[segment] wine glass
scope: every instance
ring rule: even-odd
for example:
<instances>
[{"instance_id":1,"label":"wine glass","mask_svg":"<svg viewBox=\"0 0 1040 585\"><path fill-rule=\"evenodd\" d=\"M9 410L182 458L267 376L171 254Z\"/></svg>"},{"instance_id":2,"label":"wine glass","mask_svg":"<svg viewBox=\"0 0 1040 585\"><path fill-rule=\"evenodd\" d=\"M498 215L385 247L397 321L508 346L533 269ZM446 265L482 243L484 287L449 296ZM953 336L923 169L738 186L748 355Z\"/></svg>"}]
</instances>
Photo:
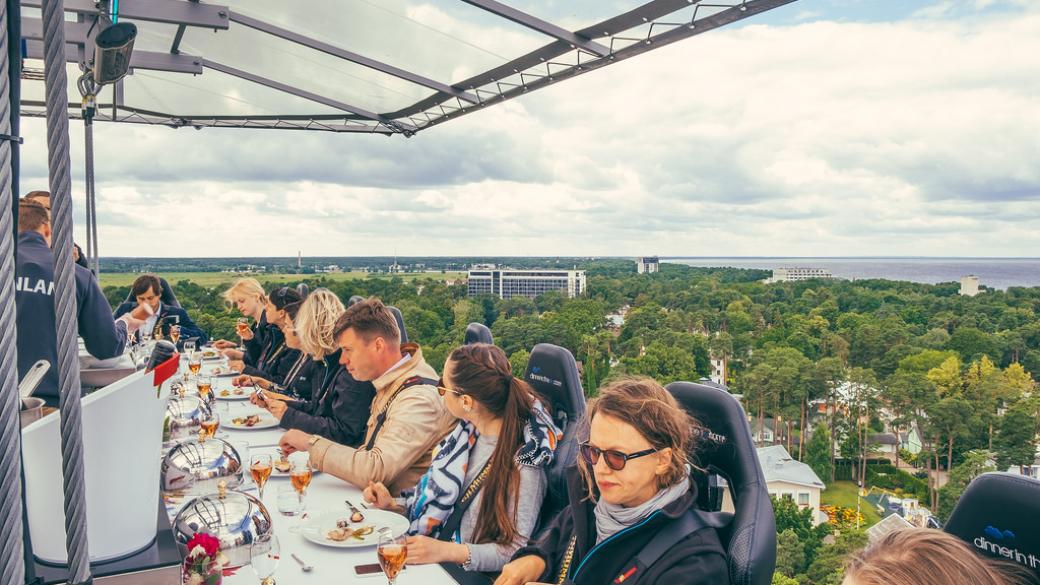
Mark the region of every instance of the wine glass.
<instances>
[{"instance_id":1,"label":"wine glass","mask_svg":"<svg viewBox=\"0 0 1040 585\"><path fill-rule=\"evenodd\" d=\"M280 544L277 537L272 533L256 539L250 547L250 563L256 575L261 581L261 585L274 585L273 576L277 569L280 559Z\"/></svg>"},{"instance_id":2,"label":"wine glass","mask_svg":"<svg viewBox=\"0 0 1040 585\"><path fill-rule=\"evenodd\" d=\"M179 325L171 325L169 333L170 340L176 345L179 343L180 339L181 330Z\"/></svg>"},{"instance_id":3,"label":"wine glass","mask_svg":"<svg viewBox=\"0 0 1040 585\"><path fill-rule=\"evenodd\" d=\"M198 376L196 384L197 386L200 398L208 402L211 402L212 384L212 378L209 376Z\"/></svg>"},{"instance_id":4,"label":"wine glass","mask_svg":"<svg viewBox=\"0 0 1040 585\"><path fill-rule=\"evenodd\" d=\"M210 412L204 413L200 424L202 432L200 434L200 442L204 442L205 440L214 436L220 423L220 418L218 413L211 410Z\"/></svg>"},{"instance_id":5,"label":"wine glass","mask_svg":"<svg viewBox=\"0 0 1040 585\"><path fill-rule=\"evenodd\" d=\"M196 347L196 341L193 339L184 342L183 346L183 350L186 355L190 355L195 351ZM179 325L178 327L178 336L179 334Z\"/></svg>"},{"instance_id":6,"label":"wine glass","mask_svg":"<svg viewBox=\"0 0 1040 585\"><path fill-rule=\"evenodd\" d=\"M189 354L188 363L189 369L193 376L197 377L201 369L202 361L202 357L201 352L194 351Z\"/></svg>"},{"instance_id":7,"label":"wine glass","mask_svg":"<svg viewBox=\"0 0 1040 585\"><path fill-rule=\"evenodd\" d=\"M380 530L377 551L379 563L388 580L388 585L394 585L397 577L407 561L407 547L404 534L395 537L389 529Z\"/></svg>"},{"instance_id":8,"label":"wine glass","mask_svg":"<svg viewBox=\"0 0 1040 585\"><path fill-rule=\"evenodd\" d=\"M236 327L236 332L240 339L238 350L243 350L245 349L243 336L249 331L250 327L248 318L244 317L237 318Z\"/></svg>"},{"instance_id":9,"label":"wine glass","mask_svg":"<svg viewBox=\"0 0 1040 585\"><path fill-rule=\"evenodd\" d=\"M256 454L250 457L250 468L251 474L258 488L261 502L263 500L264 494L264 488L273 470L273 457L269 454Z\"/></svg>"},{"instance_id":10,"label":"wine glass","mask_svg":"<svg viewBox=\"0 0 1040 585\"><path fill-rule=\"evenodd\" d=\"M305 505L304 499L306 494L306 490L312 480L313 471L309 460L299 460L293 463L291 469L291 482L297 493L299 498L300 510L304 509Z\"/></svg>"}]
</instances>

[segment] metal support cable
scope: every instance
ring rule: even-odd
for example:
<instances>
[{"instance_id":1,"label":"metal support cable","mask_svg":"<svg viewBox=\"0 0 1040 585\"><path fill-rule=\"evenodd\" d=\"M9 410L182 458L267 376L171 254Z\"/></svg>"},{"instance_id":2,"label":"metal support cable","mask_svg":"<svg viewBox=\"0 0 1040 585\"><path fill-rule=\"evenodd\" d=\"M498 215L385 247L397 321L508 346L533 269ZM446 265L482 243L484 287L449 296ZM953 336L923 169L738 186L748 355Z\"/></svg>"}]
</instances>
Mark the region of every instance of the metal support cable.
<instances>
[{"instance_id":1,"label":"metal support cable","mask_svg":"<svg viewBox=\"0 0 1040 585\"><path fill-rule=\"evenodd\" d=\"M93 120L85 119L84 124L85 148L86 217L86 248L85 252L88 264L96 274L100 274L99 265L97 231L96 198L93 139Z\"/></svg>"},{"instance_id":2,"label":"metal support cable","mask_svg":"<svg viewBox=\"0 0 1040 585\"><path fill-rule=\"evenodd\" d=\"M73 234L67 79L65 60L64 0L44 0L42 7L47 125L48 161L52 209L54 273L54 296L57 326L60 422L65 522L69 583L76 585L92 582L89 561L82 433L81 390L78 357L77 331L78 327L74 264L72 256Z\"/></svg>"},{"instance_id":3,"label":"metal support cable","mask_svg":"<svg viewBox=\"0 0 1040 585\"><path fill-rule=\"evenodd\" d=\"M0 583L25 583L25 564L23 544L20 418L20 400L18 390L16 326L0 327L0 540ZM14 211L8 203L12 198L12 142L0 139L0 323L16 324L14 237ZM6 2L0 1L0 134L11 135L7 7Z\"/></svg>"}]
</instances>

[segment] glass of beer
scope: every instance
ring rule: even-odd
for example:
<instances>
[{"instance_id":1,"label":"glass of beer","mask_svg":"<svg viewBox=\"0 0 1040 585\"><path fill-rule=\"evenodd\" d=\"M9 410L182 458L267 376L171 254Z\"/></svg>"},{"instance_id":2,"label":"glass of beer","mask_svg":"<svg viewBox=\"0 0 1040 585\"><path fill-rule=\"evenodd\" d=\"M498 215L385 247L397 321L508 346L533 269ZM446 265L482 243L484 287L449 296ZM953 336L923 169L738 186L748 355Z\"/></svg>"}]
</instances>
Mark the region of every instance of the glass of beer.
<instances>
[{"instance_id":1,"label":"glass of beer","mask_svg":"<svg viewBox=\"0 0 1040 585\"><path fill-rule=\"evenodd\" d=\"M207 415L205 415L201 422L201 430L203 431L200 435L200 442L204 442L205 440L214 436L215 435L220 423L219 415L215 412L211 412Z\"/></svg>"},{"instance_id":2,"label":"glass of beer","mask_svg":"<svg viewBox=\"0 0 1040 585\"><path fill-rule=\"evenodd\" d=\"M407 558L407 547L404 534L395 537L389 529L380 530L377 552L379 563L388 580L388 585L394 585L397 577L405 565Z\"/></svg>"},{"instance_id":3,"label":"glass of beer","mask_svg":"<svg viewBox=\"0 0 1040 585\"><path fill-rule=\"evenodd\" d=\"M305 507L304 499L306 494L306 490L311 481L313 473L309 460L301 460L292 464L291 471L291 482L298 495L301 510Z\"/></svg>"},{"instance_id":4,"label":"glass of beer","mask_svg":"<svg viewBox=\"0 0 1040 585\"><path fill-rule=\"evenodd\" d=\"M193 352L189 354L188 363L189 369L192 375L198 376L202 363L202 357L201 352Z\"/></svg>"},{"instance_id":5,"label":"glass of beer","mask_svg":"<svg viewBox=\"0 0 1040 585\"><path fill-rule=\"evenodd\" d=\"M212 390L212 378L208 376L200 376L197 380L197 386L200 398L204 400L209 401Z\"/></svg>"},{"instance_id":6,"label":"glass of beer","mask_svg":"<svg viewBox=\"0 0 1040 585\"><path fill-rule=\"evenodd\" d=\"M181 333L179 325L171 325L169 333L170 341L177 345L180 340L180 333Z\"/></svg>"},{"instance_id":7,"label":"glass of beer","mask_svg":"<svg viewBox=\"0 0 1040 585\"><path fill-rule=\"evenodd\" d=\"M264 488L273 470L273 457L269 454L255 454L250 459L250 469L252 477L258 488L261 501L263 500Z\"/></svg>"}]
</instances>

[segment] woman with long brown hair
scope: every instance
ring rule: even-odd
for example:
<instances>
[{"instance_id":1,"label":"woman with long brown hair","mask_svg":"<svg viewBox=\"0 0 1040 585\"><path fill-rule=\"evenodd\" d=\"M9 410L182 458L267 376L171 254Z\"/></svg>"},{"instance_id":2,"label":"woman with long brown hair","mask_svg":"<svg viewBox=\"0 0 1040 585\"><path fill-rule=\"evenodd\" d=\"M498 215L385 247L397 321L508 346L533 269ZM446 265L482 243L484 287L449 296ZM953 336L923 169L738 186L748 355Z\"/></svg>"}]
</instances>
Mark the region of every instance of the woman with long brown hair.
<instances>
[{"instance_id":1,"label":"woman with long brown hair","mask_svg":"<svg viewBox=\"0 0 1040 585\"><path fill-rule=\"evenodd\" d=\"M461 421L440 445L437 456L415 489L396 501L382 484L374 483L364 490L364 498L378 508L404 510L409 517L408 562L415 564L455 562L472 571L497 572L533 533L546 488L545 467L551 463L560 434L531 386L513 376L509 360L500 348L483 343L458 347L448 356L439 388L448 410Z\"/></svg>"},{"instance_id":2,"label":"woman with long brown hair","mask_svg":"<svg viewBox=\"0 0 1040 585\"><path fill-rule=\"evenodd\" d=\"M953 535L934 529L908 528L890 532L852 558L846 567L843 585L1031 585L1037 583L1036 577L1022 567L1011 563L985 559L979 555L966 543Z\"/></svg>"},{"instance_id":3,"label":"woman with long brown hair","mask_svg":"<svg viewBox=\"0 0 1040 585\"><path fill-rule=\"evenodd\" d=\"M726 585L730 582L725 553L714 528L705 526L686 534L647 566L636 560L641 551L659 532L685 516L696 503L696 490L691 481L688 457L696 424L665 389L651 378L634 377L617 380L604 385L589 406L589 440L580 446L579 469L572 473L568 487L569 504L538 541L517 552L513 561L504 566L496 585L523 585L530 582L569 583L576 585L598 585L623 582L627 585Z\"/></svg>"}]
</instances>

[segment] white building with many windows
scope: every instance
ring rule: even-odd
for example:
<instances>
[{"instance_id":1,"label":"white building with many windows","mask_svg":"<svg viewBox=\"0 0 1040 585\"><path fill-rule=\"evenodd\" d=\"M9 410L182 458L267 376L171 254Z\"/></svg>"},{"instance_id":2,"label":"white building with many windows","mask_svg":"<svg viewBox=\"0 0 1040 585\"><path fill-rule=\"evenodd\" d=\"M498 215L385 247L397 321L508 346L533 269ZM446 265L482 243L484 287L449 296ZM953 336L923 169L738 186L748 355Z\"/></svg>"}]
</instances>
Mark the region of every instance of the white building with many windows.
<instances>
[{"instance_id":1,"label":"white building with many windows","mask_svg":"<svg viewBox=\"0 0 1040 585\"><path fill-rule=\"evenodd\" d=\"M637 274L650 274L659 272L659 268L660 264L659 257L655 256L650 257L640 257L636 259L637 267Z\"/></svg>"},{"instance_id":2,"label":"white building with many windows","mask_svg":"<svg viewBox=\"0 0 1040 585\"><path fill-rule=\"evenodd\" d=\"M780 267L773 270L773 276L765 280L766 283L787 282L801 281L813 279L829 279L834 277L829 270L823 268L803 267Z\"/></svg>"},{"instance_id":3,"label":"white building with many windows","mask_svg":"<svg viewBox=\"0 0 1040 585\"><path fill-rule=\"evenodd\" d=\"M584 293L586 288L586 275L584 270L529 270L498 269L494 270L469 270L468 275L468 296L490 294L505 299L517 296L525 296L532 299L546 292L558 291L570 298L574 298Z\"/></svg>"}]
</instances>

